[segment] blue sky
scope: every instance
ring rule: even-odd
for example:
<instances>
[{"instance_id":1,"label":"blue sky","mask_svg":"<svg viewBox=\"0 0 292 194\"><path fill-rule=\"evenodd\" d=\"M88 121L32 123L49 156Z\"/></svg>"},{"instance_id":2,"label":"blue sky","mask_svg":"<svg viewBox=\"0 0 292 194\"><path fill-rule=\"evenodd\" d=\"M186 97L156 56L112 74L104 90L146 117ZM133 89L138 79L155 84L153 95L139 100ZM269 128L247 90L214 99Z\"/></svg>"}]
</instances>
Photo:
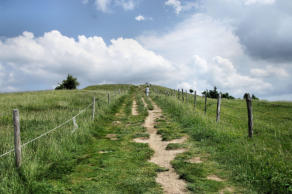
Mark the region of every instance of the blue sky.
<instances>
[{"instance_id":1,"label":"blue sky","mask_svg":"<svg viewBox=\"0 0 292 194\"><path fill-rule=\"evenodd\" d=\"M57 30L68 36L77 38L78 35L95 36L102 36L107 42L114 38L121 37L128 38L135 37L144 32L151 31L165 31L172 27L184 17L183 13L178 17L171 7L167 7L164 0L141 0L135 1L135 8L128 10L124 10L124 8L114 3L109 7L107 12L105 12L98 10L95 2L89 0L87 4L80 0L52 0L48 1L30 0L26 1L18 0L2 0L0 3L0 26L4 26L0 30L1 36L12 37L16 36L25 31L33 32L37 36L41 36L46 32L53 30ZM139 22L134 19L137 15L142 15L148 19L143 22Z\"/></svg>"},{"instance_id":2,"label":"blue sky","mask_svg":"<svg viewBox=\"0 0 292 194\"><path fill-rule=\"evenodd\" d=\"M194 89L201 93L206 88L210 89L216 86L221 92L228 92L237 97L242 97L245 92L250 92L262 98L272 100L292 100L292 1L288 0L182 0L40 0L0 0L0 92L5 92L52 89L69 73L77 77L81 84L81 88L91 84L110 83L129 83L138 84L148 82L159 84L174 88Z\"/></svg>"}]
</instances>

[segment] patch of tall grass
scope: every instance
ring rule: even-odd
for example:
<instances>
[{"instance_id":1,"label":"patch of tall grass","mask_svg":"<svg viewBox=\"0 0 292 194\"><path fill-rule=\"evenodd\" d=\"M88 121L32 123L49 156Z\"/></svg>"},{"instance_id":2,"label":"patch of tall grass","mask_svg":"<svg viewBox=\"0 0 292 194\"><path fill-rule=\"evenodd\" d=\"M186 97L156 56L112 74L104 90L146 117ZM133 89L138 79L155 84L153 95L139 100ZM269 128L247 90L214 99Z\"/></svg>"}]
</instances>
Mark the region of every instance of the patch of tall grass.
<instances>
[{"instance_id":1,"label":"patch of tall grass","mask_svg":"<svg viewBox=\"0 0 292 194\"><path fill-rule=\"evenodd\" d=\"M247 138L247 113L245 101L241 100L222 100L221 111L221 118L220 123L215 123L216 115L216 100L208 99L207 108L207 115L204 114L204 99L197 95L197 103L196 110L194 110L193 99L193 95L189 95L187 101L183 102L179 101L176 96L158 95L153 95L153 99L160 105L162 109L172 117L174 121L177 121L192 140L198 142L199 148L209 153L211 157L232 172L233 179L257 190L261 193L292 193L292 127L292 103L286 102L253 101L254 125L254 138Z\"/></svg>"},{"instance_id":2,"label":"patch of tall grass","mask_svg":"<svg viewBox=\"0 0 292 194\"><path fill-rule=\"evenodd\" d=\"M49 91L35 92L0 94L0 152L1 154L13 148L13 132L12 109L18 108L20 112L21 138L22 144L34 138L55 127L76 115L83 109L92 103L94 95L96 98L96 118L103 115L103 113L110 110L118 100L120 96L111 92L111 105L107 106L107 92L103 91L87 91L81 90L69 91ZM76 118L78 129L73 132L73 123L71 122L51 133L29 144L22 148L22 165L20 169L15 168L14 157L14 152L0 159L0 193L30 193L32 186L37 180L38 175L50 166L51 163L71 157L71 155L79 149L79 145L87 143L91 141L90 129L93 124L92 119L92 105L85 112Z\"/></svg>"}]
</instances>

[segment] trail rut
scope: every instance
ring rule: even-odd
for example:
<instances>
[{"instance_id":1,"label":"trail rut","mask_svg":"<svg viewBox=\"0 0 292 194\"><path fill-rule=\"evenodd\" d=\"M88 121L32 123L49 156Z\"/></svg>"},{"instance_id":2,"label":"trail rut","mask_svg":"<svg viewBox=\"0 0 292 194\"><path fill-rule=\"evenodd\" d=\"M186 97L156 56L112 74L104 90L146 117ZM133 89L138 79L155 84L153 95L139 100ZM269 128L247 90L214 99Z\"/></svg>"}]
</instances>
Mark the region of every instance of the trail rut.
<instances>
[{"instance_id":1,"label":"trail rut","mask_svg":"<svg viewBox=\"0 0 292 194\"><path fill-rule=\"evenodd\" d=\"M147 140L143 139L135 139L136 142L141 143L148 143L150 147L154 150L154 154L150 161L162 167L169 169L168 171L162 172L159 173L155 181L162 185L165 194L181 194L188 193L186 189L186 183L181 179L179 179L179 176L172 167L170 163L175 157L177 154L182 153L186 151L185 149L171 150L166 150L166 146L170 143L178 142L176 143L182 143L186 138L179 139L167 142L162 140L161 136L157 134L157 130L154 127L155 119L160 117L162 113L161 109L153 102L152 102L154 109L148 111L149 114L145 121L144 126L151 137Z\"/></svg>"}]
</instances>

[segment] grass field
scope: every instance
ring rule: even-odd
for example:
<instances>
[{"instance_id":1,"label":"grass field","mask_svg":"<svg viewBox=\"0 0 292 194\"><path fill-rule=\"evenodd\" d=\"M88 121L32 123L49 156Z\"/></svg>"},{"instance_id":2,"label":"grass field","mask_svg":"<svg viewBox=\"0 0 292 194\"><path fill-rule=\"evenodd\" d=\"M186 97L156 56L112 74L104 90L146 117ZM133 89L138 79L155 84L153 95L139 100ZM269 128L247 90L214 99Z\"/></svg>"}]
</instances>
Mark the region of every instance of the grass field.
<instances>
[{"instance_id":1,"label":"grass field","mask_svg":"<svg viewBox=\"0 0 292 194\"><path fill-rule=\"evenodd\" d=\"M96 119L101 115L110 110L112 105L116 104L120 95L113 90L109 91L111 94L111 105L107 106L107 95L108 91L100 90L77 90L73 91L50 91L34 92L18 93L0 94L0 108L1 112L0 123L0 154L4 153L14 147L13 140L13 133L12 110L17 107L20 112L21 138L23 144L28 141L53 128L71 118L84 108L89 107L86 111L75 119L80 127L73 133L73 121L58 129L54 132L22 148L23 166L19 169L14 168L14 152L0 159L0 167L1 171L0 176L0 193L29 193L31 188L39 174L49 168L51 164L57 161L66 159L79 149L79 145L83 144L91 139L90 130L93 124L92 119L92 106L88 107L93 102L93 96L96 96Z\"/></svg>"},{"instance_id":2,"label":"grass field","mask_svg":"<svg viewBox=\"0 0 292 194\"><path fill-rule=\"evenodd\" d=\"M247 112L245 100L229 100L223 99L221 107L221 119L219 124L215 123L216 115L216 107L217 101L213 99L208 99L207 108L207 115L204 114L204 99L198 95L196 110L194 110L193 95L188 95L188 101L182 102L173 96L164 95L169 89L154 86L153 89L159 94L151 94L154 99L169 116L171 122L179 124L178 132L183 132L189 135L192 143L191 147L200 155L205 156L211 160L217 162L220 167L225 169L232 174L228 176L245 187L253 188L260 193L292 193L292 103L286 102L253 101L254 125L254 136L251 140L247 136ZM198 179L194 178L190 178L192 171L185 166L183 160L178 158L174 163L174 165L182 177L189 181L191 189L198 189ZM161 133L167 138L171 131L164 127ZM183 157L187 157L192 153L188 153Z\"/></svg>"},{"instance_id":3,"label":"grass field","mask_svg":"<svg viewBox=\"0 0 292 194\"><path fill-rule=\"evenodd\" d=\"M208 99L206 116L204 112L204 99L197 95L197 104L195 110L193 103L194 96L189 94L183 103L176 96L164 95L172 90L158 86L151 86L151 97L146 97L144 93L144 86L123 85L112 85L90 86L83 90L67 91L52 91L0 94L0 155L13 147L13 134L12 109L19 108L21 120L21 132L22 144L53 128L71 118L83 109L89 107L86 111L75 119L79 127L73 133L73 124L71 120L68 124L24 147L22 151L23 160L22 167L17 169L14 164L14 152L0 159L0 193L162 193L162 187L154 181L157 173L167 170L149 162L153 152L147 144L136 143L132 140L139 137L148 138L149 136L142 124L148 114L147 110L153 110L153 106L151 99L163 110L163 116L156 119L155 127L164 141L174 140L187 135L189 139L183 143L169 143L166 150L187 149L185 153L180 154L172 161L172 165L181 178L188 182L187 189L193 193L292 193L292 103L286 102L253 101L254 125L254 138L247 138L247 113L245 101L241 100L222 100L220 123L216 123L216 100ZM96 96L96 118L92 121L92 97ZM130 113L135 98L139 115L135 116ZM223 181L208 180L209 175L220 177ZM195 158L200 158L200 163L193 163L188 161ZM107 104L107 93L111 96L110 105ZM142 96L147 104L145 108L142 98Z\"/></svg>"}]
</instances>

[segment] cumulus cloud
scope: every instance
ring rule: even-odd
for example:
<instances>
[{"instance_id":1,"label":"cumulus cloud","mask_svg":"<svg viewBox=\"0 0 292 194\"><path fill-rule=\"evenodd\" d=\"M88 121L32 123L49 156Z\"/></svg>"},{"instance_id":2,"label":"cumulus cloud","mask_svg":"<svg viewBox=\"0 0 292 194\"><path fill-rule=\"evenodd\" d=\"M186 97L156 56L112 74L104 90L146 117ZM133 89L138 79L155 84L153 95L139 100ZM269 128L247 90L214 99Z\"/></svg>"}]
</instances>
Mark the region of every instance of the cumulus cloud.
<instances>
[{"instance_id":1,"label":"cumulus cloud","mask_svg":"<svg viewBox=\"0 0 292 194\"><path fill-rule=\"evenodd\" d=\"M145 17L141 15L139 15L135 17L135 20L140 21L146 20L145 19Z\"/></svg>"},{"instance_id":2,"label":"cumulus cloud","mask_svg":"<svg viewBox=\"0 0 292 194\"><path fill-rule=\"evenodd\" d=\"M123 6L121 7L125 10L133 10L135 8L135 4L133 0L117 0L116 3L118 5Z\"/></svg>"},{"instance_id":3,"label":"cumulus cloud","mask_svg":"<svg viewBox=\"0 0 292 194\"><path fill-rule=\"evenodd\" d=\"M167 0L165 3L165 5L173 7L175 10L176 14L180 14L180 12L190 10L190 9L198 7L198 3L197 2L187 1L186 0L183 4L180 0Z\"/></svg>"},{"instance_id":4,"label":"cumulus cloud","mask_svg":"<svg viewBox=\"0 0 292 194\"><path fill-rule=\"evenodd\" d=\"M245 3L239 3L243 1L217 0L218 1L206 0L203 5L204 9L201 11L214 18L217 18L226 22L230 22L234 29L234 33L237 35L247 54L256 59L264 60L275 63L291 63L292 59L292 1L282 0L273 1L265 0L244 0ZM249 4L247 7L246 3Z\"/></svg>"},{"instance_id":5,"label":"cumulus cloud","mask_svg":"<svg viewBox=\"0 0 292 194\"><path fill-rule=\"evenodd\" d=\"M63 35L57 31L46 32L42 37L35 37L33 33L25 32L20 36L0 41L0 85L2 91L7 91L12 88L25 90L30 88L39 89L50 88L54 86L65 77L67 73L72 74L78 78L85 87L86 84L107 83L139 83L149 81L154 81L160 83L165 83L165 80L171 80L171 73L175 70L169 61L151 51L144 48L136 41L132 39L126 39L120 38L112 40L110 45L107 45L101 37L91 37L79 36L77 40Z\"/></svg>"},{"instance_id":6,"label":"cumulus cloud","mask_svg":"<svg viewBox=\"0 0 292 194\"><path fill-rule=\"evenodd\" d=\"M117 6L122 7L125 11L132 10L135 8L136 4L133 0L95 0L95 3L97 10L107 13L112 12L111 8L113 5ZM88 0L83 0L86 1L88 4Z\"/></svg>"},{"instance_id":7,"label":"cumulus cloud","mask_svg":"<svg viewBox=\"0 0 292 194\"><path fill-rule=\"evenodd\" d=\"M264 61L257 61L245 54L245 47L241 43L240 39L234 31L233 27L230 23L223 20L219 20L205 14L195 14L179 24L171 31L163 34L142 35L137 39L147 48L152 50L173 62L174 65L178 70L176 74L181 78L177 78L177 87L185 86L194 88L200 91L216 86L222 91L226 91L238 97L242 97L243 93L247 92L251 92L261 97L266 97L289 91L287 84L283 84L284 79L288 83L290 79L291 69L287 69L287 65L280 68L275 68L274 64ZM263 71L261 76L259 70Z\"/></svg>"},{"instance_id":8,"label":"cumulus cloud","mask_svg":"<svg viewBox=\"0 0 292 194\"><path fill-rule=\"evenodd\" d=\"M289 75L285 69L280 67L275 67L271 65L269 65L263 69L257 68L251 69L251 74L257 77L264 77L275 76L280 78L283 77L288 77Z\"/></svg>"},{"instance_id":9,"label":"cumulus cloud","mask_svg":"<svg viewBox=\"0 0 292 194\"><path fill-rule=\"evenodd\" d=\"M111 0L95 0L95 4L97 9L103 12L109 12L109 6L111 2Z\"/></svg>"}]
</instances>

